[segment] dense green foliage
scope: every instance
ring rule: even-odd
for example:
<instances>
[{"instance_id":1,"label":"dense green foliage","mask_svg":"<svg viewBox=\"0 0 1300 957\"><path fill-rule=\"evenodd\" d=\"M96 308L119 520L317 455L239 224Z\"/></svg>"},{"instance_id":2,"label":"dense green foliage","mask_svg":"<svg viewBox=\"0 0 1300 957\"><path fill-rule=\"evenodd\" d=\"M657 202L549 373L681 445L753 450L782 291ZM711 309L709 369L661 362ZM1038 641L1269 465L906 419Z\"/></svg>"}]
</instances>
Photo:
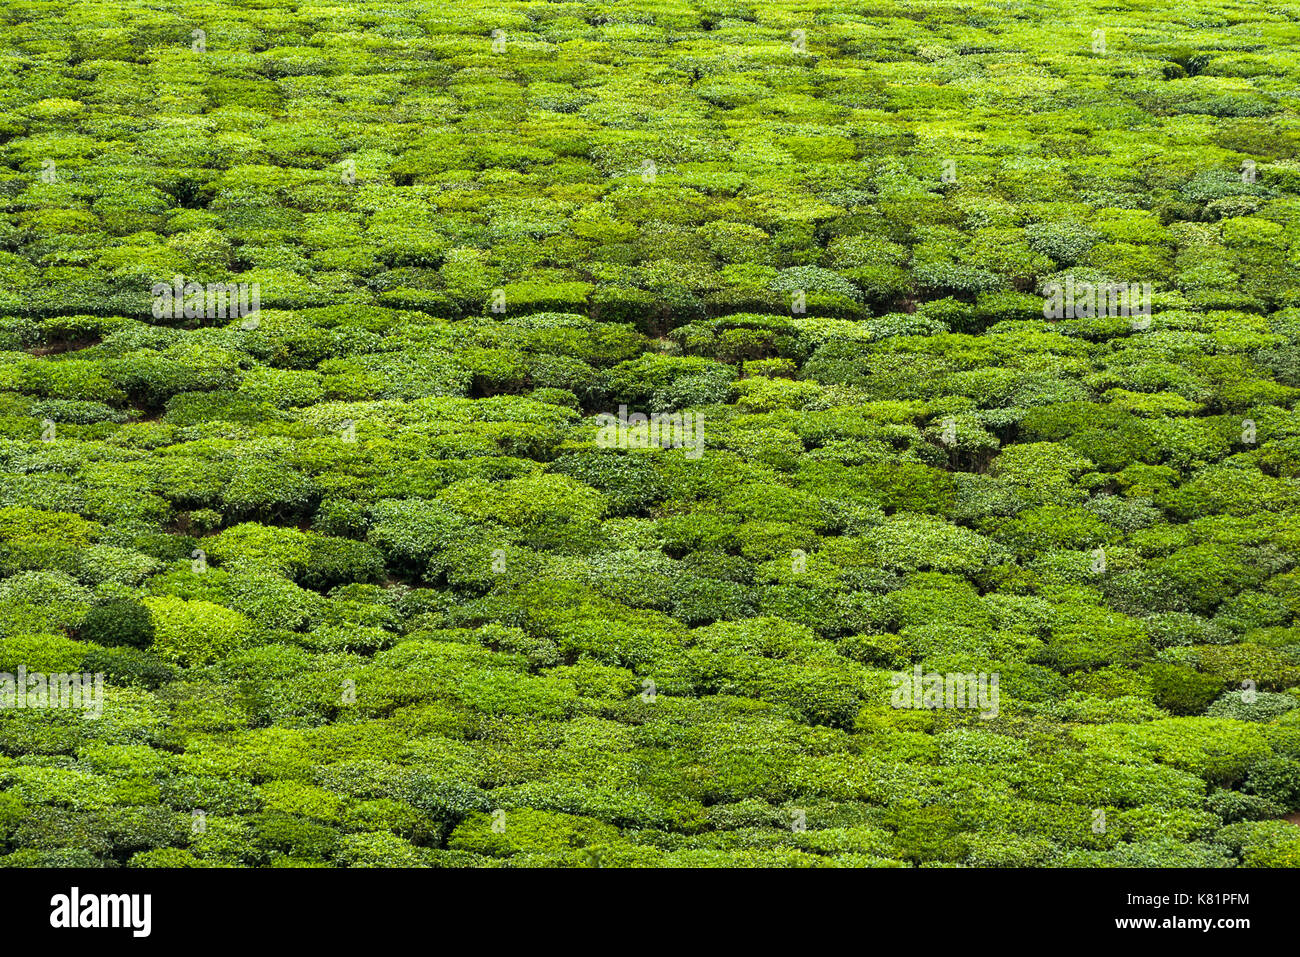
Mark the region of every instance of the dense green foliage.
<instances>
[{"instance_id":1,"label":"dense green foliage","mask_svg":"<svg viewBox=\"0 0 1300 957\"><path fill-rule=\"evenodd\" d=\"M50 709L0 709L0 864L122 866L1300 866L1300 669L1300 67L1295 6L1264 3L732 2L73 2L10 0L0 17L0 671L104 673L103 717ZM1000 675L999 713L891 708L890 677L914 668ZM1044 282L1152 283L1150 323L1114 316L1044 320ZM150 289L175 278L261 287L253 318L155 317ZM600 412L700 414L704 450L600 443Z\"/></svg>"}]
</instances>

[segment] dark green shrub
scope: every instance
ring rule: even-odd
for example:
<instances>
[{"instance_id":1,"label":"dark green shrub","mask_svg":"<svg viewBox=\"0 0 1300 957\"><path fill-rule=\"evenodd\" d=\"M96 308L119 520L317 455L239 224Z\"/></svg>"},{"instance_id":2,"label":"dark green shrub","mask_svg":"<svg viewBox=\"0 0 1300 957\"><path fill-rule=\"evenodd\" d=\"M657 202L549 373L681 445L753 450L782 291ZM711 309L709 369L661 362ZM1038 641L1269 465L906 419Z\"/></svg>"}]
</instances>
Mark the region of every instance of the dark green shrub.
<instances>
[{"instance_id":1,"label":"dark green shrub","mask_svg":"<svg viewBox=\"0 0 1300 957\"><path fill-rule=\"evenodd\" d=\"M1153 698L1157 705L1176 715L1202 714L1223 691L1223 680L1214 676L1202 674L1190 668L1179 665L1152 663L1143 669L1151 682Z\"/></svg>"},{"instance_id":2,"label":"dark green shrub","mask_svg":"<svg viewBox=\"0 0 1300 957\"><path fill-rule=\"evenodd\" d=\"M78 629L79 637L107 647L124 646L144 648L152 642L154 634L152 617L148 609L138 601L120 599L92 607Z\"/></svg>"},{"instance_id":3,"label":"dark green shrub","mask_svg":"<svg viewBox=\"0 0 1300 957\"><path fill-rule=\"evenodd\" d=\"M1280 758L1260 761L1251 768L1244 786L1245 790L1281 807L1286 812L1300 810L1300 762Z\"/></svg>"}]
</instances>

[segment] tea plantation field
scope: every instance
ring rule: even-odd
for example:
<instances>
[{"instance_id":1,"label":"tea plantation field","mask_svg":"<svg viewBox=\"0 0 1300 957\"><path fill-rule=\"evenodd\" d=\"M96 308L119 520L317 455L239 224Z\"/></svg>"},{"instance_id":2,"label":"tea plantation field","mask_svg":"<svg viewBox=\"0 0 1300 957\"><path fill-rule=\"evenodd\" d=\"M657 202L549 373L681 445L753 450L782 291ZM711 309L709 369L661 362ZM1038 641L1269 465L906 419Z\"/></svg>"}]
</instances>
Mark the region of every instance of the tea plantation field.
<instances>
[{"instance_id":1,"label":"tea plantation field","mask_svg":"<svg viewBox=\"0 0 1300 957\"><path fill-rule=\"evenodd\" d=\"M1300 6L1278 0L955 2L951 0L602 0L598 2L378 0L7 0L0 9L0 864L13 867L912 867L1300 867Z\"/></svg>"}]
</instances>

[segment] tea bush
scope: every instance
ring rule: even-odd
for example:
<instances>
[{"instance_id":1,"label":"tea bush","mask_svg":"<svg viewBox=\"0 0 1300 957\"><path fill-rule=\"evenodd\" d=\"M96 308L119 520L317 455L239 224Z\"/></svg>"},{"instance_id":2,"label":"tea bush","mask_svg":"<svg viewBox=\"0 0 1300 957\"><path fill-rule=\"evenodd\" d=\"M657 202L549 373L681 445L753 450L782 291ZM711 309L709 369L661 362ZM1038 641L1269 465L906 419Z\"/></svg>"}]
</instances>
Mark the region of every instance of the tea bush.
<instances>
[{"instance_id":1,"label":"tea bush","mask_svg":"<svg viewBox=\"0 0 1300 957\"><path fill-rule=\"evenodd\" d=\"M11 867L415 867L656 866L1293 867L1300 864L1300 680L1300 169L1293 12L1278 5L1190 6L1176 23L1145 5L937 3L897 10L822 0L805 5L460 3L452 18L421 4L158 6L125 0L110 4L8 4L1 28L0 131L0 673L102 675L103 713L0 707L0 864ZM243 282L259 308L217 308ZM206 18L207 50L192 49L190 30Z\"/></svg>"}]
</instances>

